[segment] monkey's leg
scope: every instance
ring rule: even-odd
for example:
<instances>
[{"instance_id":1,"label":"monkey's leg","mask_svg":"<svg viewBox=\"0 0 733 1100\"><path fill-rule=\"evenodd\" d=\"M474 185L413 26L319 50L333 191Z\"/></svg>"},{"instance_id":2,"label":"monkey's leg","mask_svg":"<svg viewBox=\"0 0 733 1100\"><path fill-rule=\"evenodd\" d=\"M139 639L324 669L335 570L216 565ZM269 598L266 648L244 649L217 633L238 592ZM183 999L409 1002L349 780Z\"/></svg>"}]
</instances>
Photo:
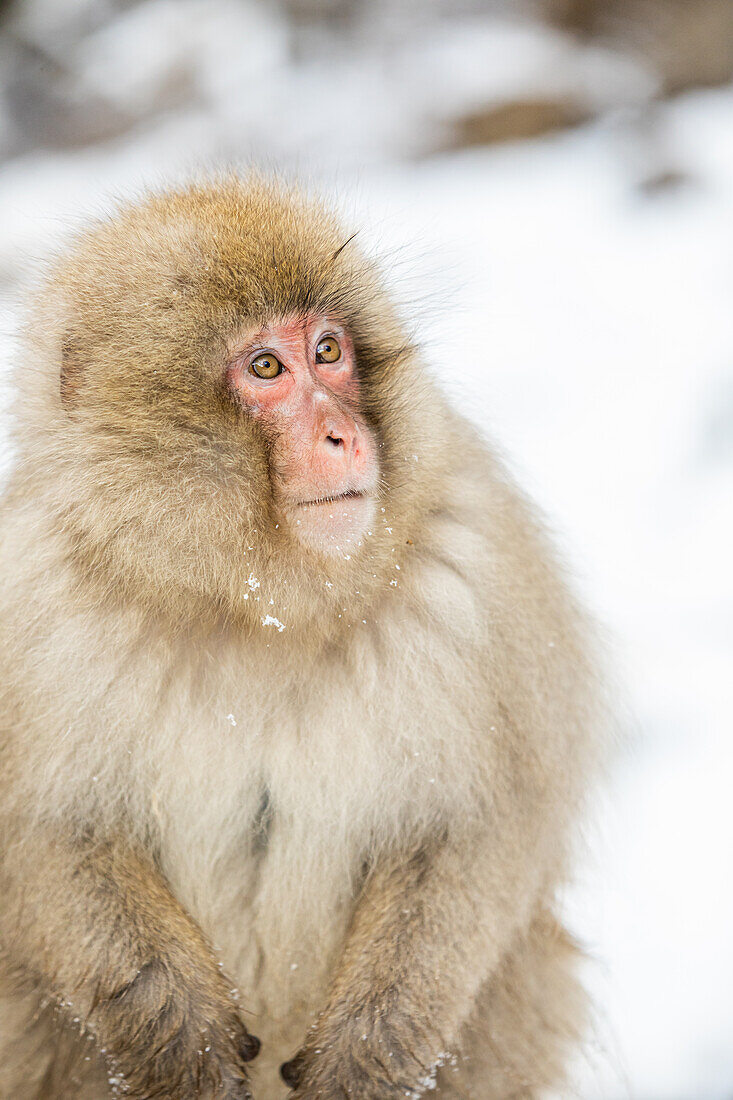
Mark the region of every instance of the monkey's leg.
<instances>
[{"instance_id":1,"label":"monkey's leg","mask_svg":"<svg viewBox=\"0 0 733 1100\"><path fill-rule=\"evenodd\" d=\"M151 863L122 844L78 844L47 832L31 845L26 842L10 845L3 854L2 881L4 900L0 916L0 934L14 967L34 976L70 1019L78 1019L107 1053L111 1073L121 1078L129 1097L154 1095L161 1100L176 1100L189 1095L220 1100L243 1100L248 1094L244 1062L255 1055L259 1044L244 1028L228 986L198 928L176 901ZM43 1100L66 1095L58 1084Z\"/></svg>"},{"instance_id":2,"label":"monkey's leg","mask_svg":"<svg viewBox=\"0 0 733 1100\"><path fill-rule=\"evenodd\" d=\"M551 914L545 911L538 916L527 933L518 940L497 972L481 991L474 1011L461 1036L461 1053L437 1074L437 1092L430 1094L442 1100L532 1100L563 1084L568 1056L582 1039L586 1017L586 996L577 978L581 956L577 947Z\"/></svg>"},{"instance_id":3,"label":"monkey's leg","mask_svg":"<svg viewBox=\"0 0 733 1100\"><path fill-rule=\"evenodd\" d=\"M387 1100L424 1091L424 1081L434 1079L436 1067L457 1050L482 988L491 981L500 990L502 961L531 921L532 863L519 860L523 852L511 843L520 833L513 828L502 849L499 827L489 835L444 836L407 859L374 869L363 889L326 1006L295 1058L283 1067L283 1075L300 1100L328 1100L346 1095L360 1096L360 1100ZM532 849L545 862L538 844ZM516 869L509 878L506 866Z\"/></svg>"},{"instance_id":4,"label":"monkey's leg","mask_svg":"<svg viewBox=\"0 0 733 1100\"><path fill-rule=\"evenodd\" d=\"M21 987L16 974L11 975L6 968L0 966L0 1100L36 1100L40 1095L40 1084L46 1073L53 1054L53 1030L49 1013L43 1009L40 993L28 985Z\"/></svg>"},{"instance_id":5,"label":"monkey's leg","mask_svg":"<svg viewBox=\"0 0 733 1100\"><path fill-rule=\"evenodd\" d=\"M77 1028L65 1026L58 1013L37 994L15 994L0 997L0 1100L111 1100L112 1094L104 1060L89 1036L83 1039Z\"/></svg>"}]
</instances>

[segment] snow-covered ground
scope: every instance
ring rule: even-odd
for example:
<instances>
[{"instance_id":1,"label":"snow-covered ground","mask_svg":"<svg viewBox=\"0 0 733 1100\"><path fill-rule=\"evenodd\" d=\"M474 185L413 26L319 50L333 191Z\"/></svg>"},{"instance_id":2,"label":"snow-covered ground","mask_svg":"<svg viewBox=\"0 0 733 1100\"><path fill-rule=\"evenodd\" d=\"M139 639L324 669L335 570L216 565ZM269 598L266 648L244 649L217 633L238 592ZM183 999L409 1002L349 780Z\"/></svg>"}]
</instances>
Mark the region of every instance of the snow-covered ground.
<instances>
[{"instance_id":1,"label":"snow-covered ground","mask_svg":"<svg viewBox=\"0 0 733 1100\"><path fill-rule=\"evenodd\" d=\"M733 90L691 94L661 112L656 141L661 165L685 170L686 182L656 193L635 186L647 172L629 122L603 122L533 142L397 162L389 151L398 129L382 130L385 89L340 169L327 109L317 110L324 85L306 68L298 91L313 108L307 140L313 155L296 152L302 167L339 198L367 245L376 249L424 344L426 357L454 401L500 443L517 473L544 509L589 602L607 627L616 666L625 737L576 890L568 900L569 921L593 958L588 977L597 1003L596 1035L576 1091L583 1100L731 1100L733 1086L733 579ZM116 196L178 176L188 165L219 163L211 132L236 132L237 118L205 103L109 143L69 152L31 152L0 167L0 358L3 376L12 362L22 289L35 266L84 215L111 207ZM255 80L263 80L282 52L279 26L268 22ZM155 57L128 94L146 98L155 76ZM107 80L102 37L86 78ZM242 163L250 145L232 136L225 155ZM351 79L351 95L360 98L359 74L341 61L338 71ZM175 7L160 0L150 5L150 18L167 19Z\"/></svg>"},{"instance_id":2,"label":"snow-covered ground","mask_svg":"<svg viewBox=\"0 0 733 1100\"><path fill-rule=\"evenodd\" d=\"M457 155L361 180L359 190L381 249L400 258L396 278L429 315L424 337L429 361L461 408L497 439L547 515L591 605L606 625L615 657L625 737L585 874L568 904L571 922L595 961L588 975L598 1007L597 1033L577 1090L581 1097L633 1097L639 1100L731 1100L733 1079L733 602L733 93L693 95L670 111L666 119L669 154L691 173L688 184L654 197L633 191L633 170L614 131L602 126L526 145Z\"/></svg>"}]
</instances>

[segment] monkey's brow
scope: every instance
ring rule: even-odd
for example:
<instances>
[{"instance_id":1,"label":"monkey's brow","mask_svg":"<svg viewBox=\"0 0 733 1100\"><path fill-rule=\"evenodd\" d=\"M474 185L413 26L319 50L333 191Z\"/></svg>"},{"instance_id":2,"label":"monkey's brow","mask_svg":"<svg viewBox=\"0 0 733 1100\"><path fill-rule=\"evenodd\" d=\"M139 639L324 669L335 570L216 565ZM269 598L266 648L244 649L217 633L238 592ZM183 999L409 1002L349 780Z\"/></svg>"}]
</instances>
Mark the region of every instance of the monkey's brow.
<instances>
[{"instance_id":1,"label":"monkey's brow","mask_svg":"<svg viewBox=\"0 0 733 1100\"><path fill-rule=\"evenodd\" d=\"M264 326L250 335L246 341L238 345L241 352L248 352L258 347L264 343L268 334L268 326Z\"/></svg>"},{"instance_id":2,"label":"monkey's brow","mask_svg":"<svg viewBox=\"0 0 733 1100\"><path fill-rule=\"evenodd\" d=\"M266 345L268 336L270 332L270 325L266 324L254 332L250 332L245 340L233 340L230 346L233 356L237 358L250 353Z\"/></svg>"},{"instance_id":3,"label":"monkey's brow","mask_svg":"<svg viewBox=\"0 0 733 1100\"><path fill-rule=\"evenodd\" d=\"M259 329L250 333L246 340L235 342L232 354L238 358L262 347L267 345L272 327L289 319L285 317L274 317ZM295 318L299 328L305 331L309 321L307 313ZM344 334L344 324L334 320L329 327L336 332ZM324 322L329 318L324 317Z\"/></svg>"}]
</instances>

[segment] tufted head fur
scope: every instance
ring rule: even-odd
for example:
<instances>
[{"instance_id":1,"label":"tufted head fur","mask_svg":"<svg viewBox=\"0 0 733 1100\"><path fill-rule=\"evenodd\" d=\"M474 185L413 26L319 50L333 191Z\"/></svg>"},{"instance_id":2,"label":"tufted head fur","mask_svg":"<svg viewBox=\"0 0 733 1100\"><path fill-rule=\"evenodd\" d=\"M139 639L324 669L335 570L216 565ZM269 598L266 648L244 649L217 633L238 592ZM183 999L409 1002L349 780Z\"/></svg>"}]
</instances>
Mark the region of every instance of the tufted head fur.
<instances>
[{"instance_id":1,"label":"tufted head fur","mask_svg":"<svg viewBox=\"0 0 733 1100\"><path fill-rule=\"evenodd\" d=\"M443 404L436 400L373 267L330 211L281 185L252 178L195 186L153 197L88 230L52 274L30 326L30 357L24 374L19 422L24 475L43 497L57 537L68 543L68 558L92 580L95 600L130 600L179 624L216 618L252 629L268 615L291 631L332 628L347 601L355 615L394 565L394 546L403 544L434 496L445 436ZM309 312L327 312L347 328L354 342L364 416L378 439L380 474L377 519L359 547L329 560L298 542L274 516L267 440L258 426L230 397L225 376L228 341L240 328Z\"/></svg>"}]
</instances>

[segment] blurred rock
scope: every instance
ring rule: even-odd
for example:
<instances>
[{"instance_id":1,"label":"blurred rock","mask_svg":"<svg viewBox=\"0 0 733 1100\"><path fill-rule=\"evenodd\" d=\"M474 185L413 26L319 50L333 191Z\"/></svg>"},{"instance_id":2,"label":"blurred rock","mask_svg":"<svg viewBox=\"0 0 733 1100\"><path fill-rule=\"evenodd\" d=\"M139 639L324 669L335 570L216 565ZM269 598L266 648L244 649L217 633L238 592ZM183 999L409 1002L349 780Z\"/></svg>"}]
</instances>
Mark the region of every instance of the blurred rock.
<instances>
[{"instance_id":1,"label":"blurred rock","mask_svg":"<svg viewBox=\"0 0 733 1100\"><path fill-rule=\"evenodd\" d=\"M89 95L79 89L73 73L32 43L16 42L12 50L3 50L3 67L5 130L2 143L4 155L13 155L35 147L55 148L81 146L117 136L127 131L134 120L130 114L97 95Z\"/></svg>"},{"instance_id":2,"label":"blurred rock","mask_svg":"<svg viewBox=\"0 0 733 1100\"><path fill-rule=\"evenodd\" d=\"M662 93L693 83L723 80L733 67L733 0L417 0L160 0L15 0L0 7L0 159L22 156L36 149L56 150L135 141L141 132L188 133L194 157L224 160L246 156L300 164L315 159L320 169L382 159L407 159L449 149L527 139L575 126L602 113L640 113ZM668 165L643 176L663 178ZM323 119L328 119L328 141L321 140Z\"/></svg>"},{"instance_id":3,"label":"blurred rock","mask_svg":"<svg viewBox=\"0 0 733 1100\"><path fill-rule=\"evenodd\" d=\"M545 10L560 24L587 36L606 38L634 51L659 72L664 93L671 94L694 86L723 84L733 78L733 2L729 0L613 0L549 0Z\"/></svg>"},{"instance_id":4,"label":"blurred rock","mask_svg":"<svg viewBox=\"0 0 733 1100\"><path fill-rule=\"evenodd\" d=\"M359 13L359 4L353 0L282 0L282 7L286 15L294 26L299 26L317 23L326 23L333 28L347 26L358 19Z\"/></svg>"},{"instance_id":5,"label":"blurred rock","mask_svg":"<svg viewBox=\"0 0 733 1100\"><path fill-rule=\"evenodd\" d=\"M623 108L636 110L657 92L653 74L621 52L604 49L547 25L494 18L466 23L462 31L455 30L436 36L429 51L417 52L412 62L430 74L429 102L433 101L441 133L436 145L442 150L532 138L578 125L606 111Z\"/></svg>"},{"instance_id":6,"label":"blurred rock","mask_svg":"<svg viewBox=\"0 0 733 1100\"><path fill-rule=\"evenodd\" d=\"M0 95L2 102L2 128L0 132L0 150L7 157L38 147L56 148L89 144L125 133L133 121L129 113L107 100L104 95L90 95L79 84L74 58L77 43L109 19L112 12L111 6L102 0L12 0L0 9Z\"/></svg>"},{"instance_id":7,"label":"blurred rock","mask_svg":"<svg viewBox=\"0 0 733 1100\"><path fill-rule=\"evenodd\" d=\"M528 99L515 100L504 104L492 105L468 113L455 120L452 136L452 146L456 148L538 137L548 133L578 125L591 117L590 111L578 102L567 99Z\"/></svg>"},{"instance_id":8,"label":"blurred rock","mask_svg":"<svg viewBox=\"0 0 733 1100\"><path fill-rule=\"evenodd\" d=\"M126 135L139 126L174 115L206 110L222 116L222 105L243 101L242 90L286 62L276 13L252 0L141 0L14 0L4 21L0 41L0 150L7 158L37 148L53 149L82 147Z\"/></svg>"}]
</instances>

